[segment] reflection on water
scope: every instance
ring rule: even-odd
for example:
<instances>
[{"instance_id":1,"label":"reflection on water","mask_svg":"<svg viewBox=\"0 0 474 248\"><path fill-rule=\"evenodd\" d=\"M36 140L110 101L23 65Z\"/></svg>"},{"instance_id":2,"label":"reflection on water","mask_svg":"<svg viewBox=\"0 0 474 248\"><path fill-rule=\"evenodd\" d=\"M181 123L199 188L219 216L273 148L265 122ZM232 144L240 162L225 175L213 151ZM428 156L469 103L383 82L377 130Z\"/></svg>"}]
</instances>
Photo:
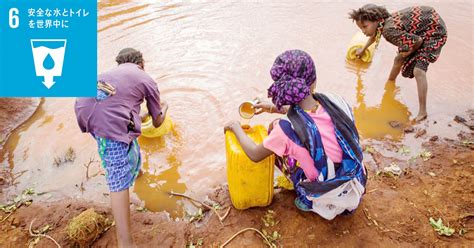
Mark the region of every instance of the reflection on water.
<instances>
[{"instance_id":1,"label":"reflection on water","mask_svg":"<svg viewBox=\"0 0 474 248\"><path fill-rule=\"evenodd\" d=\"M353 109L357 127L362 138L382 139L386 138L390 138L394 140L400 140L403 136L404 132L403 130L409 123L410 113L406 105L398 100L397 97L399 90L394 81L387 81L385 84L383 96L379 104L374 106L368 106L365 99L366 95L361 74L361 69L360 67L356 69L357 81L356 94L357 103L355 108Z\"/></svg>"},{"instance_id":2,"label":"reflection on water","mask_svg":"<svg viewBox=\"0 0 474 248\"><path fill-rule=\"evenodd\" d=\"M172 132L162 137L154 138L139 137L139 142L142 153L142 173L137 179L135 183L134 190L140 199L144 202L147 209L154 212L161 211L167 211L172 218L183 217L184 213L182 204L177 197L171 197L167 192L185 193L187 188L185 183L181 181L181 176L179 172L181 161L179 160L178 149L182 144L179 134L173 126ZM165 159L161 159L164 155Z\"/></svg>"}]
</instances>

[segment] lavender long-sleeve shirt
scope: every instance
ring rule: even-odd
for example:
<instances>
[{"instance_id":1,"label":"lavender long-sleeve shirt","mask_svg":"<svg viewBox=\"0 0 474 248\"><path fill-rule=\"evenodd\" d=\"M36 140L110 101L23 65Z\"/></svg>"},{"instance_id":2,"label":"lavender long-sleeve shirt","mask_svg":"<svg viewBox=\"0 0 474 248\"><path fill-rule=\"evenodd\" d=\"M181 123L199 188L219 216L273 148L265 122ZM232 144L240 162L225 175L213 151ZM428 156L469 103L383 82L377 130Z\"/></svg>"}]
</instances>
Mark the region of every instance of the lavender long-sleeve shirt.
<instances>
[{"instance_id":1,"label":"lavender long-sleeve shirt","mask_svg":"<svg viewBox=\"0 0 474 248\"><path fill-rule=\"evenodd\" d=\"M93 135L122 142L129 143L141 134L140 104L146 99L148 111L154 120L161 114L160 95L156 82L146 73L135 64L131 63L124 63L113 69L98 76L98 81L106 82L113 86L116 90L116 94L101 101L96 100L96 98L77 98L75 106L75 112L80 129L84 132L92 133ZM131 120L136 125L132 131L128 129Z\"/></svg>"}]
</instances>

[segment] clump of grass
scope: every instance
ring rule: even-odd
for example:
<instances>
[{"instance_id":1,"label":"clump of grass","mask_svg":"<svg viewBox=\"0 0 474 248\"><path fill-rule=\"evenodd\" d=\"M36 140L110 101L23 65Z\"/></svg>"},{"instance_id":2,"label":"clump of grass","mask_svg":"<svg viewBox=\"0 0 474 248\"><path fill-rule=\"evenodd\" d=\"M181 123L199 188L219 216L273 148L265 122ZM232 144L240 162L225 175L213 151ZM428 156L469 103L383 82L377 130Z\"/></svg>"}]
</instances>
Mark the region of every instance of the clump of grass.
<instances>
[{"instance_id":1,"label":"clump of grass","mask_svg":"<svg viewBox=\"0 0 474 248\"><path fill-rule=\"evenodd\" d=\"M64 155L55 157L53 162L53 166L54 165L58 167L61 165L65 163L72 162L75 160L76 156L74 149L71 147L69 147L65 153Z\"/></svg>"},{"instance_id":2,"label":"clump of grass","mask_svg":"<svg viewBox=\"0 0 474 248\"><path fill-rule=\"evenodd\" d=\"M471 147L469 146L474 145L474 141L467 140L463 140L462 143L462 145L466 147Z\"/></svg>"},{"instance_id":3,"label":"clump of grass","mask_svg":"<svg viewBox=\"0 0 474 248\"><path fill-rule=\"evenodd\" d=\"M70 240L80 247L88 247L114 224L113 222L104 216L98 213L92 208L90 208L80 214L72 219L67 225L65 230Z\"/></svg>"},{"instance_id":4,"label":"clump of grass","mask_svg":"<svg viewBox=\"0 0 474 248\"><path fill-rule=\"evenodd\" d=\"M403 155L409 155L411 151L410 151L409 147L405 146L403 146L399 148L398 153L402 154Z\"/></svg>"},{"instance_id":5,"label":"clump of grass","mask_svg":"<svg viewBox=\"0 0 474 248\"><path fill-rule=\"evenodd\" d=\"M275 217L276 213L272 210L268 210L266 214L261 218L263 226L264 226L261 230L266 239L269 241L272 247L276 247L277 241L281 238L281 234L275 229L279 229L277 225L281 222L275 219Z\"/></svg>"},{"instance_id":6,"label":"clump of grass","mask_svg":"<svg viewBox=\"0 0 474 248\"><path fill-rule=\"evenodd\" d=\"M187 212L186 213L186 214L189 218L189 220L188 220L190 223L195 222L200 222L204 217L203 209L201 208L199 208L197 212L193 214L191 214Z\"/></svg>"},{"instance_id":7,"label":"clump of grass","mask_svg":"<svg viewBox=\"0 0 474 248\"><path fill-rule=\"evenodd\" d=\"M199 238L196 242L195 244L193 240L189 241L189 244L186 245L186 248L191 248L202 247L204 243L204 239L203 238Z\"/></svg>"},{"instance_id":8,"label":"clump of grass","mask_svg":"<svg viewBox=\"0 0 474 248\"><path fill-rule=\"evenodd\" d=\"M424 150L422 150L421 152L420 150L419 157L422 158L423 161L427 161L428 160L432 157L432 153L428 151Z\"/></svg>"},{"instance_id":9,"label":"clump of grass","mask_svg":"<svg viewBox=\"0 0 474 248\"><path fill-rule=\"evenodd\" d=\"M23 205L28 206L32 203L32 200L30 196L35 194L35 192L33 188L28 188L24 190L23 190L22 194L15 197L12 201L5 204L0 204L0 210L1 210L6 213L11 213L15 211L21 206Z\"/></svg>"},{"instance_id":10,"label":"clump of grass","mask_svg":"<svg viewBox=\"0 0 474 248\"><path fill-rule=\"evenodd\" d=\"M450 236L453 234L454 234L455 230L454 228L450 228L449 226L445 226L440 218L436 221L431 217L430 216L429 222L434 229L439 235Z\"/></svg>"},{"instance_id":11,"label":"clump of grass","mask_svg":"<svg viewBox=\"0 0 474 248\"><path fill-rule=\"evenodd\" d=\"M385 167L384 167L382 171L377 171L376 176L383 176L393 178L398 178L402 173L403 172L401 168L394 162L392 162L389 166Z\"/></svg>"},{"instance_id":12,"label":"clump of grass","mask_svg":"<svg viewBox=\"0 0 474 248\"><path fill-rule=\"evenodd\" d=\"M375 153L375 150L373 146L367 145L365 149L365 152L372 154Z\"/></svg>"}]
</instances>

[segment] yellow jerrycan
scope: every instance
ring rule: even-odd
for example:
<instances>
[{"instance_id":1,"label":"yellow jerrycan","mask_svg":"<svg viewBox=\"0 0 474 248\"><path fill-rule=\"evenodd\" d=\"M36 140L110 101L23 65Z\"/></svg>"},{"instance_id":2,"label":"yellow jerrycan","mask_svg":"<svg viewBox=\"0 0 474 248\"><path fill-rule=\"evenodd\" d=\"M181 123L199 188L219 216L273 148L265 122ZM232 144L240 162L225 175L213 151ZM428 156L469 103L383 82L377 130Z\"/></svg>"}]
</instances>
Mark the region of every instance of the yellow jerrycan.
<instances>
[{"instance_id":1,"label":"yellow jerrycan","mask_svg":"<svg viewBox=\"0 0 474 248\"><path fill-rule=\"evenodd\" d=\"M232 203L236 209L246 209L252 207L262 207L267 206L271 203L273 195L273 188L274 166L275 157L272 155L257 163L251 161L245 153L233 132L227 131L225 134L226 144L227 174L230 196ZM265 127L260 125L243 129L252 140L258 144L262 143L264 139L267 135L267 131Z\"/></svg>"},{"instance_id":2,"label":"yellow jerrycan","mask_svg":"<svg viewBox=\"0 0 474 248\"><path fill-rule=\"evenodd\" d=\"M164 120L162 124L157 128L154 127L152 122L152 118L151 116L147 116L147 118L142 122L141 127L142 136L149 138L154 138L162 136L168 133L172 130L173 126L173 123L168 115L166 115Z\"/></svg>"},{"instance_id":3,"label":"yellow jerrycan","mask_svg":"<svg viewBox=\"0 0 474 248\"><path fill-rule=\"evenodd\" d=\"M165 118L162 124L157 128L154 127L152 118L148 113L147 116L143 121L142 119L141 128L141 135L148 138L155 138L163 136L167 134L172 130L174 129L174 125L173 122L168 114L166 114ZM141 111L140 113L148 112L148 108L147 107L146 102L143 102L140 107Z\"/></svg>"},{"instance_id":4,"label":"yellow jerrycan","mask_svg":"<svg viewBox=\"0 0 474 248\"><path fill-rule=\"evenodd\" d=\"M363 48L367 42L368 38L361 32L363 31L358 31L352 38L349 44L347 52L346 57L349 60L354 60L358 59L356 56L356 52L358 48ZM376 42L375 42L369 46L364 52L360 59L364 62L368 63L372 61L375 52L375 48Z\"/></svg>"}]
</instances>

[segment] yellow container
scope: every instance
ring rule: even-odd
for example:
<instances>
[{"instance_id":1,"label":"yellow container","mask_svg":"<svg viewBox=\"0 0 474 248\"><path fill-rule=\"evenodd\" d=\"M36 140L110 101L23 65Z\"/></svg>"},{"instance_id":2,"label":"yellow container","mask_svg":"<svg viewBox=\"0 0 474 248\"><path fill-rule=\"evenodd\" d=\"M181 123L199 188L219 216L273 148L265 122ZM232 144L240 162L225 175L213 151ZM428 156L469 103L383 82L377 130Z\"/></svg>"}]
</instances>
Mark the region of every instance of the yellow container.
<instances>
[{"instance_id":1,"label":"yellow container","mask_svg":"<svg viewBox=\"0 0 474 248\"><path fill-rule=\"evenodd\" d=\"M367 42L368 38L360 31L354 35L351 40L347 51L346 58L349 60L354 60L358 59L356 56L356 52L358 48L363 48ZM360 58L361 61L368 63L372 61L374 55L375 49L375 42L369 46L364 52L364 53Z\"/></svg>"},{"instance_id":2,"label":"yellow container","mask_svg":"<svg viewBox=\"0 0 474 248\"><path fill-rule=\"evenodd\" d=\"M254 116L256 111L254 106L260 101L257 99L256 99L252 101L247 101L243 103L239 106L239 113L242 118L246 119L250 119Z\"/></svg>"},{"instance_id":3,"label":"yellow container","mask_svg":"<svg viewBox=\"0 0 474 248\"><path fill-rule=\"evenodd\" d=\"M156 129L153 125L151 116L148 116L145 120L141 125L141 131L143 136L149 138L154 138L162 136L170 132L170 131L173 127L173 123L168 115L167 116L166 114L165 119L161 125L157 128Z\"/></svg>"},{"instance_id":4,"label":"yellow container","mask_svg":"<svg viewBox=\"0 0 474 248\"><path fill-rule=\"evenodd\" d=\"M228 131L225 135L226 140L227 173L230 196L232 203L236 209L246 209L252 207L262 207L267 206L271 203L273 195L273 189L274 163L275 159L274 154L257 163L251 161L245 153L233 132ZM265 127L258 125L244 130L251 139L258 144L262 143L264 139L267 135L267 131Z\"/></svg>"}]
</instances>

